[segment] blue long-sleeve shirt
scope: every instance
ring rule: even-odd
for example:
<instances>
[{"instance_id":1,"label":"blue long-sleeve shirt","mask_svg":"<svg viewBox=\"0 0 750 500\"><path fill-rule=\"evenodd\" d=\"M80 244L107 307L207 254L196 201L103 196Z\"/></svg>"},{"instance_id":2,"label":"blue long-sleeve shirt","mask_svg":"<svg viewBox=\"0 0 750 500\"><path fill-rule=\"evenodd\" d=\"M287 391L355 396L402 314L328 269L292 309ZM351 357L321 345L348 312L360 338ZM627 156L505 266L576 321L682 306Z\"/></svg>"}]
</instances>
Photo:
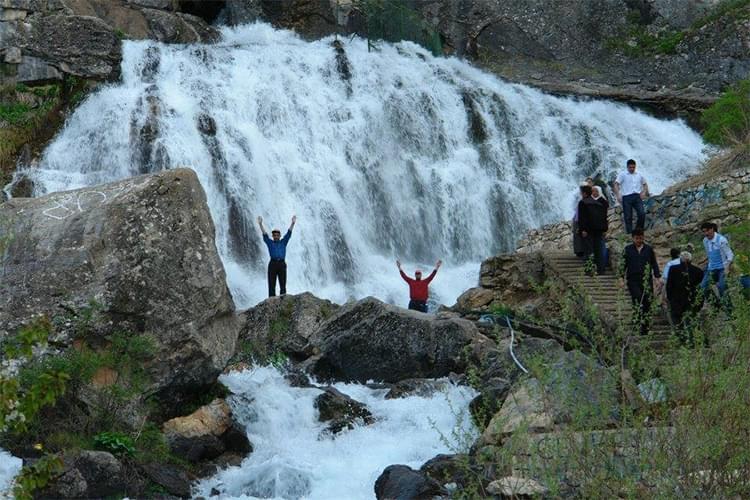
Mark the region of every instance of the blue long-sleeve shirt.
<instances>
[{"instance_id":1,"label":"blue long-sleeve shirt","mask_svg":"<svg viewBox=\"0 0 750 500\"><path fill-rule=\"evenodd\" d=\"M288 242L291 237L291 230L288 230L282 239L275 241L271 238L265 233L263 233L263 240L267 246L269 251L270 258L273 260L285 260L286 247Z\"/></svg>"}]
</instances>

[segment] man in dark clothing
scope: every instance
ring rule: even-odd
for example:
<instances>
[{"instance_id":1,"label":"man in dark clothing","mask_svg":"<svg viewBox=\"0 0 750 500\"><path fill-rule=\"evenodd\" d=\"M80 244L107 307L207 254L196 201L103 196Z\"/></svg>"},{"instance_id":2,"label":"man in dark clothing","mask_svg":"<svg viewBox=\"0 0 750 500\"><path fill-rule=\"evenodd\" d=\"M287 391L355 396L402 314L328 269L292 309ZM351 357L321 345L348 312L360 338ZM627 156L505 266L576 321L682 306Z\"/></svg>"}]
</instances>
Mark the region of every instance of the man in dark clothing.
<instances>
[{"instance_id":1,"label":"man in dark clothing","mask_svg":"<svg viewBox=\"0 0 750 500\"><path fill-rule=\"evenodd\" d=\"M692 336L690 332L690 321L700 310L702 306L702 295L699 290L703 277L703 270L691 264L692 255L687 251L680 253L680 264L671 266L669 272L666 284L666 293L670 306L670 313L673 324L678 330L678 335L683 343L687 340L692 345ZM687 339L684 333L687 329Z\"/></svg>"},{"instance_id":2,"label":"man in dark clothing","mask_svg":"<svg viewBox=\"0 0 750 500\"><path fill-rule=\"evenodd\" d=\"M276 295L276 283L277 277L279 282L281 295L286 295L286 264L285 260L286 248L288 242L291 237L292 231L296 222L296 215L291 218L291 224L285 236L281 239L281 233L279 229L273 229L271 233L272 238L269 237L263 225L263 221L262 217L258 217L258 223L262 232L263 240L268 248L270 257L267 273L268 277L269 298Z\"/></svg>"},{"instance_id":3,"label":"man in dark clothing","mask_svg":"<svg viewBox=\"0 0 750 500\"><path fill-rule=\"evenodd\" d=\"M435 268L429 276L423 280L421 270L416 270L414 280L404 273L401 267L401 263L397 259L396 263L402 278L408 283L410 291L410 302L407 308L427 313L428 286L435 276L443 261L438 260Z\"/></svg>"},{"instance_id":4,"label":"man in dark clothing","mask_svg":"<svg viewBox=\"0 0 750 500\"><path fill-rule=\"evenodd\" d=\"M578 227L584 243L584 260L590 259L593 253L597 274L604 274L605 270L604 248L603 239L608 228L607 213L607 207L592 197L592 187L587 185L582 185L580 188L582 198L578 205Z\"/></svg>"},{"instance_id":5,"label":"man in dark clothing","mask_svg":"<svg viewBox=\"0 0 750 500\"><path fill-rule=\"evenodd\" d=\"M644 243L644 232L642 228L637 228L632 231L632 243L626 246L623 253L623 271L634 308L635 319L640 325L642 334L648 333L648 323L653 295L653 282L652 277L660 278L659 267L652 247Z\"/></svg>"}]
</instances>

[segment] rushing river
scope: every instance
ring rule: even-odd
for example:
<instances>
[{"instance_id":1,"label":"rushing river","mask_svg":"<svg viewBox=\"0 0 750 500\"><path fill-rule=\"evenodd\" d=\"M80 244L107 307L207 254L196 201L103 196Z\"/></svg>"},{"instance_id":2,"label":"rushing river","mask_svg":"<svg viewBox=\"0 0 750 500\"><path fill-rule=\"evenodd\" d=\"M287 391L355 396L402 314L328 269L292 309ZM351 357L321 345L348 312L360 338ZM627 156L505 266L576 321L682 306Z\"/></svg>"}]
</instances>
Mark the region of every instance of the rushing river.
<instances>
[{"instance_id":1,"label":"rushing river","mask_svg":"<svg viewBox=\"0 0 750 500\"><path fill-rule=\"evenodd\" d=\"M198 484L193 493L198 496L226 498L265 498L323 500L354 500L375 498L374 485L383 468L393 464L404 464L417 469L426 461L441 453L466 452L476 436L468 411L468 403L476 393L470 388L452 385L445 379L442 390L426 397L415 396L385 400L386 389L373 389L357 384L335 384L338 390L365 404L376 421L371 425L359 425L334 437L324 432L326 424L318 421L314 400L322 391L314 388L293 388L275 368L265 367L223 376L222 381L232 392L229 402L239 421L245 426L255 450L237 467L231 467Z\"/></svg>"}]
</instances>

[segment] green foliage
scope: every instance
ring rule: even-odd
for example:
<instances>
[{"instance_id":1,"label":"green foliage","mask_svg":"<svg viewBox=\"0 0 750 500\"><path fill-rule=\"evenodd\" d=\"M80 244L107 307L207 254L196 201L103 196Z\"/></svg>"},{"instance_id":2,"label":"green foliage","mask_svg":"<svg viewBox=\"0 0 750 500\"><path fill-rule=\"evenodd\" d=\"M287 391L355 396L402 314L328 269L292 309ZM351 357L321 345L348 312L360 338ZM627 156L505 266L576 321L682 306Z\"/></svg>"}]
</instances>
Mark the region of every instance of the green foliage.
<instances>
[{"instance_id":1,"label":"green foliage","mask_svg":"<svg viewBox=\"0 0 750 500\"><path fill-rule=\"evenodd\" d=\"M126 34L122 29L118 28L116 30L115 28L115 33L116 37L120 40L124 40L127 36Z\"/></svg>"},{"instance_id":2,"label":"green foliage","mask_svg":"<svg viewBox=\"0 0 750 500\"><path fill-rule=\"evenodd\" d=\"M120 432L110 431L97 433L93 438L93 442L98 450L106 451L118 456L133 456L136 451L133 440L131 437Z\"/></svg>"},{"instance_id":3,"label":"green foliage","mask_svg":"<svg viewBox=\"0 0 750 500\"><path fill-rule=\"evenodd\" d=\"M435 55L440 55L442 51L442 43L438 32L424 21L420 15L408 6L404 0L356 0L353 5L364 15L368 40L382 40L390 42L398 42L404 40L412 41L428 49Z\"/></svg>"},{"instance_id":4,"label":"green foliage","mask_svg":"<svg viewBox=\"0 0 750 500\"><path fill-rule=\"evenodd\" d=\"M730 244L735 254L735 263L741 275L750 275L750 220L746 220L740 223L726 227L721 230L723 234L729 238Z\"/></svg>"},{"instance_id":5,"label":"green foliage","mask_svg":"<svg viewBox=\"0 0 750 500\"><path fill-rule=\"evenodd\" d=\"M65 392L69 377L65 372L49 369L39 371L33 385L25 386L19 377L11 376L13 374L0 372L0 434L7 431L18 433L25 431L29 424L43 407L51 404ZM27 360L31 358L35 348L45 345L50 331L50 324L48 320L42 317L21 328L17 335L10 338L3 347L4 357L8 361L18 358L22 360Z\"/></svg>"},{"instance_id":6,"label":"green foliage","mask_svg":"<svg viewBox=\"0 0 750 500\"><path fill-rule=\"evenodd\" d=\"M10 104L0 103L0 120L1 120L11 125L17 125L23 121L31 110L30 105L23 103L14 103Z\"/></svg>"},{"instance_id":7,"label":"green foliage","mask_svg":"<svg viewBox=\"0 0 750 500\"><path fill-rule=\"evenodd\" d=\"M30 500L34 498L33 492L46 486L53 477L61 472L63 468L63 464L60 458L54 455L47 455L30 465L24 466L21 472L16 478L13 493L17 500Z\"/></svg>"},{"instance_id":8,"label":"green foliage","mask_svg":"<svg viewBox=\"0 0 750 500\"><path fill-rule=\"evenodd\" d=\"M746 142L750 134L750 78L739 82L730 88L710 107L703 112L702 121L705 128L703 135L706 141L719 145L726 146Z\"/></svg>"},{"instance_id":9,"label":"green foliage","mask_svg":"<svg viewBox=\"0 0 750 500\"><path fill-rule=\"evenodd\" d=\"M51 331L51 325L49 321L46 317L41 317L22 327L16 335L9 338L3 346L4 355L8 358L17 358L22 357L27 359L31 357L33 353L33 349L38 346L46 346L48 337Z\"/></svg>"},{"instance_id":10,"label":"green foliage","mask_svg":"<svg viewBox=\"0 0 750 500\"><path fill-rule=\"evenodd\" d=\"M653 348L649 336L642 336L624 313L617 324L607 326L583 290L550 288L548 298L560 302L561 316L549 322L566 323L584 339L573 336L566 340L600 361L594 372L585 365L575 367L573 377L581 377L578 386L559 376L559 368L540 357L521 360L544 389L541 400L546 413L566 416L553 428L541 434L523 422L512 434L500 437L498 442L477 446L470 440L454 452L464 452L474 444L474 451L459 467L459 476L468 484L459 484L459 498L480 498L488 480L476 471L494 471L494 478L510 475L532 478L548 488L550 498L746 498L750 496L750 449L746 446L750 430L750 372L746 367L750 354L750 301L741 298L735 282L731 283L732 312L706 307L692 325L696 348L681 343L676 336L660 349ZM635 385L655 378L666 387L667 401L647 403ZM749 228L744 222L724 232L750 236ZM481 387L482 367L476 366L471 377ZM607 397L587 398L588 389L603 390ZM635 379L630 387L629 374Z\"/></svg>"}]
</instances>

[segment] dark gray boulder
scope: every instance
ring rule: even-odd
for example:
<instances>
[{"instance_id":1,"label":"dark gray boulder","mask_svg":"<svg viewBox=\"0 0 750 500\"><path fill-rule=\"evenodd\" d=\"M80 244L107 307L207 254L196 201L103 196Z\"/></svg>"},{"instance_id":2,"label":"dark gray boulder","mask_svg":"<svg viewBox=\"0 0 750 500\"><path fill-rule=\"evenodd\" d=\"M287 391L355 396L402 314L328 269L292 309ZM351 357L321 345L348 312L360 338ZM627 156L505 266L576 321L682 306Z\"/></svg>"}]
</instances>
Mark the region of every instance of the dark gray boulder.
<instances>
[{"instance_id":1,"label":"dark gray boulder","mask_svg":"<svg viewBox=\"0 0 750 500\"><path fill-rule=\"evenodd\" d=\"M35 495L35 498L98 498L124 494L129 489L128 480L124 465L114 456L108 452L100 451L83 450L68 454L63 457L63 472L54 478L42 491Z\"/></svg>"},{"instance_id":2,"label":"dark gray boulder","mask_svg":"<svg viewBox=\"0 0 750 500\"><path fill-rule=\"evenodd\" d=\"M416 471L405 465L392 465L387 467L375 482L375 492L377 500L395 500L430 499L436 496L447 496L448 492L438 482L431 478L425 473L420 471Z\"/></svg>"},{"instance_id":3,"label":"dark gray boulder","mask_svg":"<svg viewBox=\"0 0 750 500\"><path fill-rule=\"evenodd\" d=\"M150 380L149 391L164 401L178 402L213 382L234 351L238 331L233 302L226 285L224 270L214 243L214 227L203 190L194 172L186 169L177 169L103 185L29 199L12 199L0 206L0 239L12 235L2 258L2 286L0 290L0 338L14 332L23 323L40 314L54 318L67 310L80 310L94 300L100 304L101 312L92 328L102 338L115 331L147 335L155 342L154 358L146 365ZM73 342L59 331L58 345Z\"/></svg>"},{"instance_id":4,"label":"dark gray boulder","mask_svg":"<svg viewBox=\"0 0 750 500\"><path fill-rule=\"evenodd\" d=\"M319 411L319 420L322 422L330 422L326 430L335 435L345 429L352 429L356 421L360 421L366 424L370 424L375 421L370 412L363 403L359 402L344 394L332 387L325 387L323 393L318 396L314 402L314 407Z\"/></svg>"},{"instance_id":5,"label":"dark gray boulder","mask_svg":"<svg viewBox=\"0 0 750 500\"><path fill-rule=\"evenodd\" d=\"M190 498L191 481L187 474L183 469L171 464L150 463L140 467L141 471L149 480L163 488L170 494L182 498Z\"/></svg>"},{"instance_id":6,"label":"dark gray boulder","mask_svg":"<svg viewBox=\"0 0 750 500\"><path fill-rule=\"evenodd\" d=\"M321 353L307 364L311 373L325 380L357 381L363 383L369 380L393 382L411 378L434 378L446 376L451 372L461 372L465 367L464 349L471 350L472 345L491 341L479 333L471 321L455 318L439 319L434 316L386 304L371 297L344 306L327 321L321 325L311 341Z\"/></svg>"},{"instance_id":7,"label":"dark gray boulder","mask_svg":"<svg viewBox=\"0 0 750 500\"><path fill-rule=\"evenodd\" d=\"M510 382L501 378L493 377L483 383L480 394L471 401L469 406L470 412L475 423L480 429L484 429L491 419L500 409L511 388Z\"/></svg>"},{"instance_id":8,"label":"dark gray boulder","mask_svg":"<svg viewBox=\"0 0 750 500\"><path fill-rule=\"evenodd\" d=\"M322 323L330 318L340 306L324 299L320 299L306 292L298 295L286 295L269 298L250 309L239 314L243 324L239 337L240 342L251 350L260 360L276 352L282 352L293 359L299 360L304 359L313 353L313 347L310 343L310 339Z\"/></svg>"}]
</instances>

